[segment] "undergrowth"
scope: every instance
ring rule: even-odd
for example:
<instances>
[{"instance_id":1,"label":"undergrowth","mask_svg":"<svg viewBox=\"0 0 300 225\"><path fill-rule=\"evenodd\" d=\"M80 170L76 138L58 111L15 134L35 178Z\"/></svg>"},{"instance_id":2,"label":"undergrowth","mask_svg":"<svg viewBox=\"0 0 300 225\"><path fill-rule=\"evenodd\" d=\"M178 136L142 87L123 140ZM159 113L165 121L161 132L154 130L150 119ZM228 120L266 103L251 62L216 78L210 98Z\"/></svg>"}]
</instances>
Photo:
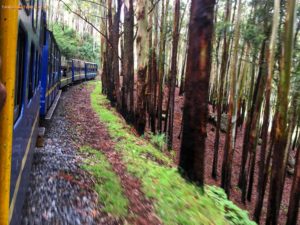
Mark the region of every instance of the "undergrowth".
<instances>
[{"instance_id":1,"label":"undergrowth","mask_svg":"<svg viewBox=\"0 0 300 225\"><path fill-rule=\"evenodd\" d=\"M205 193L203 193L199 187L183 179L168 157L144 139L137 137L130 131L130 127L124 123L115 111L107 108L109 104L105 96L101 94L101 82L95 82L95 88L91 95L91 99L92 107L98 115L100 120L105 123L112 138L116 140L116 150L122 152L124 162L126 163L128 171L141 180L144 193L148 198L153 200L156 212L164 224L186 224L205 225L212 224L221 225L225 224L244 225L254 225L255 223L249 220L247 212L240 209L227 199L226 195L222 189L212 186L205 186Z\"/></svg>"},{"instance_id":2,"label":"undergrowth","mask_svg":"<svg viewBox=\"0 0 300 225\"><path fill-rule=\"evenodd\" d=\"M161 133L163 134L155 134L151 133L149 134L150 140L150 141L153 145L157 147L161 150L165 150L163 149L165 148L167 143L165 134Z\"/></svg>"},{"instance_id":3,"label":"undergrowth","mask_svg":"<svg viewBox=\"0 0 300 225\"><path fill-rule=\"evenodd\" d=\"M111 166L106 158L104 154L97 150L95 150L89 147L85 146L80 149L82 153L86 154L86 156L82 168L92 174L96 181L95 187L94 188L98 195L100 201L104 206L104 211L113 215L119 218L123 218L126 217L128 210L128 202L127 198L123 196L122 187L119 178L113 171Z\"/></svg>"}]
</instances>

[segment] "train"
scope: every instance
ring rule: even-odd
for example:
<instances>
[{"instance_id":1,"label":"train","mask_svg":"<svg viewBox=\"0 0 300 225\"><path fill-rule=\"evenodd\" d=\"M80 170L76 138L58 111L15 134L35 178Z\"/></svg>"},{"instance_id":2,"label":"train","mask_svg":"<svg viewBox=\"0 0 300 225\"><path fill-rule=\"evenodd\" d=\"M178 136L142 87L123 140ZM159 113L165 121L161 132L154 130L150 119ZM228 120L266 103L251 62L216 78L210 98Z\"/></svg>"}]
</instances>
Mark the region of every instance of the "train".
<instances>
[{"instance_id":1,"label":"train","mask_svg":"<svg viewBox=\"0 0 300 225\"><path fill-rule=\"evenodd\" d=\"M0 27L0 55L1 59L0 74L0 82L6 87L6 100L4 106L0 111L0 224L19 224L23 205L27 188L33 153L38 135L39 122L43 119L47 119L47 115L53 111L55 104L58 100L62 89L77 82L93 79L97 76L98 70L97 64L77 59L73 59L67 60L62 57L60 50L53 34L47 27L46 15L43 0L1 0Z\"/></svg>"}]
</instances>

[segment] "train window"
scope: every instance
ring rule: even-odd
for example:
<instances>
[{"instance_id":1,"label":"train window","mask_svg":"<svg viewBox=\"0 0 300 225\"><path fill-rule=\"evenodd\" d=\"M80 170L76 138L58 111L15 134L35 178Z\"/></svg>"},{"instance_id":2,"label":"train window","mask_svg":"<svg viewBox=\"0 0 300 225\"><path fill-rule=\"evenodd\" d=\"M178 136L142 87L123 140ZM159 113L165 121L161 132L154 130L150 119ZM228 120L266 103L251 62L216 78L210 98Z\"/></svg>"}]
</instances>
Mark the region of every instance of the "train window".
<instances>
[{"instance_id":1,"label":"train window","mask_svg":"<svg viewBox=\"0 0 300 225\"><path fill-rule=\"evenodd\" d=\"M14 110L14 121L16 121L20 115L22 102L23 98L22 99L23 93L23 84L24 80L25 64L26 43L27 40L25 31L20 27L19 26L18 38L17 47L17 51L16 72L15 89Z\"/></svg>"},{"instance_id":2,"label":"train window","mask_svg":"<svg viewBox=\"0 0 300 225\"><path fill-rule=\"evenodd\" d=\"M47 83L48 87L49 88L50 88L52 84L52 74L53 70L52 65L52 42L50 37L49 35L49 39L48 43L49 41L48 56L48 85Z\"/></svg>"},{"instance_id":3,"label":"train window","mask_svg":"<svg viewBox=\"0 0 300 225\"><path fill-rule=\"evenodd\" d=\"M43 33L44 37L44 41L43 45L46 45L47 39L47 33L46 24L43 24L43 29L44 35Z\"/></svg>"},{"instance_id":4,"label":"train window","mask_svg":"<svg viewBox=\"0 0 300 225\"><path fill-rule=\"evenodd\" d=\"M33 97L34 91L34 77L35 73L34 75L35 67L34 69L35 64L34 60L35 58L35 48L32 42L31 46L29 67L28 82L28 100L29 100Z\"/></svg>"}]
</instances>

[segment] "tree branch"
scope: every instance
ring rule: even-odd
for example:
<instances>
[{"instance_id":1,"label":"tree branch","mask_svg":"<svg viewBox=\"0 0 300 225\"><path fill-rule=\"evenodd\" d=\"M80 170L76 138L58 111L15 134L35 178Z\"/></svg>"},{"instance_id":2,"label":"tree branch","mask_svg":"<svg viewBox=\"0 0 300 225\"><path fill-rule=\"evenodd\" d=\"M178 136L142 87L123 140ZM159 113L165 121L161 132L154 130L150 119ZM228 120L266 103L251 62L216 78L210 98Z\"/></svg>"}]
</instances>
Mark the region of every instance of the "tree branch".
<instances>
[{"instance_id":1,"label":"tree branch","mask_svg":"<svg viewBox=\"0 0 300 225\"><path fill-rule=\"evenodd\" d=\"M109 40L107 36L108 35L106 35L103 33L92 23L85 17L71 9L71 8L68 4L63 1L65 0L59 0L59 2L62 2L67 8L70 12L76 15L80 18L82 19L91 26L102 36L103 36L107 43L112 47L112 43Z\"/></svg>"},{"instance_id":2,"label":"tree branch","mask_svg":"<svg viewBox=\"0 0 300 225\"><path fill-rule=\"evenodd\" d=\"M107 9L107 6L101 3L89 0L80 0L82 1L90 3L103 7Z\"/></svg>"}]
</instances>

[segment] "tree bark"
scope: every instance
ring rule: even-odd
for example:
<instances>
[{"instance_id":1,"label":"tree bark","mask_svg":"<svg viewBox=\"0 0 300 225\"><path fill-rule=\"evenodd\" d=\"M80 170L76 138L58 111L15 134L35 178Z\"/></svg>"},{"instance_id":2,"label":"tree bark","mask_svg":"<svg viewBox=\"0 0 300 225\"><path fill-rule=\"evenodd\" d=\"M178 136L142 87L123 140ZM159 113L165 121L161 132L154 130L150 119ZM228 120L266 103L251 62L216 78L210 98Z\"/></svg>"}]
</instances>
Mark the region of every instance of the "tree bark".
<instances>
[{"instance_id":1,"label":"tree bark","mask_svg":"<svg viewBox=\"0 0 300 225\"><path fill-rule=\"evenodd\" d=\"M274 71L275 57L275 53L276 41L278 30L279 21L280 5L280 0L274 0L274 10L272 27L272 31L269 45L268 50L267 59L268 67L268 71L266 87L265 107L262 131L262 142L260 158L259 165L259 170L257 190L258 195L255 208L254 214L254 218L257 223L259 223L263 202L265 191L264 183L266 183L264 175L267 169L269 169L269 165L266 165L266 159L268 140L269 128L270 106L270 102L272 83L272 79Z\"/></svg>"},{"instance_id":2,"label":"tree bark","mask_svg":"<svg viewBox=\"0 0 300 225\"><path fill-rule=\"evenodd\" d=\"M119 31L120 17L122 4L122 0L117 0L117 10L114 16L113 22L112 33L112 79L113 79L112 83L113 85L111 102L113 106L114 105L117 104L117 108L120 112L121 100L120 86L119 71L119 56L118 52L119 46Z\"/></svg>"},{"instance_id":3,"label":"tree bark","mask_svg":"<svg viewBox=\"0 0 300 225\"><path fill-rule=\"evenodd\" d=\"M297 224L297 221L299 208L300 194L299 196L300 190L300 145L297 150L296 159L295 172L292 186L289 203L289 207L287 217L287 221L286 225L292 225Z\"/></svg>"},{"instance_id":4,"label":"tree bark","mask_svg":"<svg viewBox=\"0 0 300 225\"><path fill-rule=\"evenodd\" d=\"M146 85L145 80L146 82L148 55L148 43L147 39L148 33L147 28L148 30L147 11L148 9L147 4L148 0L137 0L137 17L138 31L136 40L137 50L137 60L138 68L137 75L138 73L137 84L137 106L135 115L136 117L136 130L140 135L144 134L146 123L146 101L145 97Z\"/></svg>"},{"instance_id":5,"label":"tree bark","mask_svg":"<svg viewBox=\"0 0 300 225\"><path fill-rule=\"evenodd\" d=\"M113 100L114 85L113 78L112 67L112 63L109 63L113 61L113 51L112 44L110 45L107 41L106 54L106 76L105 74L107 85L107 96L109 100ZM112 10L112 0L108 0L107 3L107 25L108 35L108 39L110 43L113 43L113 29Z\"/></svg>"},{"instance_id":6,"label":"tree bark","mask_svg":"<svg viewBox=\"0 0 300 225\"><path fill-rule=\"evenodd\" d=\"M208 109L208 89L211 67L211 47L213 27L214 11L215 0L192 0L191 5L191 12L189 28L189 46L187 62L186 85L186 90L183 117L183 131L179 165L187 177L201 186L204 184L205 152L205 140L207 135L206 128Z\"/></svg>"},{"instance_id":7,"label":"tree bark","mask_svg":"<svg viewBox=\"0 0 300 225\"><path fill-rule=\"evenodd\" d=\"M128 122L132 123L134 115L134 17L133 0L126 0L124 6L124 51L125 53L123 61L124 63L124 67L123 90L123 103L122 105L123 109L123 113Z\"/></svg>"},{"instance_id":8,"label":"tree bark","mask_svg":"<svg viewBox=\"0 0 300 225\"><path fill-rule=\"evenodd\" d=\"M162 132L162 119L163 99L164 90L163 87L163 82L165 71L164 67L165 67L165 58L166 52L165 54L166 41L167 21L168 13L168 9L169 1L167 0L165 6L165 0L162 0L162 10L160 34L160 40L159 61L159 65L158 71L159 75L158 94L158 108L157 112L158 120L157 128L160 133Z\"/></svg>"},{"instance_id":9,"label":"tree bark","mask_svg":"<svg viewBox=\"0 0 300 225\"><path fill-rule=\"evenodd\" d=\"M217 119L216 132L214 144L214 155L212 171L212 176L215 180L216 179L218 175L217 170L218 164L219 144L220 136L221 116L222 112L221 112L223 100L224 84L225 77L226 73L226 69L228 60L229 41L228 40L227 33L227 29L225 26L223 34L224 36L223 45L223 49L221 66L220 73L221 80L219 83L218 99L217 112ZM231 1L227 0L226 3L225 23L230 21L231 7Z\"/></svg>"},{"instance_id":10,"label":"tree bark","mask_svg":"<svg viewBox=\"0 0 300 225\"><path fill-rule=\"evenodd\" d=\"M272 163L272 169L271 173L270 186L266 224L277 224L284 183L285 174L286 170L286 158L287 154L286 150L287 136L287 124L288 102L289 90L290 84L291 64L293 52L293 27L295 18L296 0L290 0L286 2L286 18L285 25L283 31L283 41L280 64L280 76L278 88L277 104L277 110L276 127L275 138L274 153Z\"/></svg>"},{"instance_id":11,"label":"tree bark","mask_svg":"<svg viewBox=\"0 0 300 225\"><path fill-rule=\"evenodd\" d=\"M179 28L180 8L180 0L176 0L175 2L174 19L173 40L172 56L171 71L171 77L169 97L169 118L168 123L169 121L168 132L168 148L170 149L172 148L173 140L173 132L174 114L175 94L176 83L177 69L177 54L178 50L179 34Z\"/></svg>"},{"instance_id":12,"label":"tree bark","mask_svg":"<svg viewBox=\"0 0 300 225\"><path fill-rule=\"evenodd\" d=\"M231 62L230 71L230 81L231 79L230 86L229 106L228 117L228 124L225 143L224 151L224 155L222 169L222 179L221 186L230 198L231 179L232 163L234 151L234 129L233 131L234 124L233 117L235 109L236 87L236 64ZM235 23L235 27L233 47L233 62L237 62L238 53L238 49L240 29L241 6L241 0L238 0L238 8L237 17Z\"/></svg>"},{"instance_id":13,"label":"tree bark","mask_svg":"<svg viewBox=\"0 0 300 225\"><path fill-rule=\"evenodd\" d=\"M261 110L265 88L267 77L267 66L266 62L267 48L266 44L267 40L264 40L261 51L259 66L259 77L261 77L259 82L255 101L253 106L254 112L253 110L251 121L249 133L249 138L246 145L248 145L247 150L249 155L248 164L247 163L248 169L248 174L245 175L244 178L245 179L242 188L242 201L245 202L246 196L248 201L251 201L253 183L254 175L255 164L256 154L257 143L259 134L259 122L260 118ZM268 29L265 24L265 29L268 30Z\"/></svg>"}]
</instances>

